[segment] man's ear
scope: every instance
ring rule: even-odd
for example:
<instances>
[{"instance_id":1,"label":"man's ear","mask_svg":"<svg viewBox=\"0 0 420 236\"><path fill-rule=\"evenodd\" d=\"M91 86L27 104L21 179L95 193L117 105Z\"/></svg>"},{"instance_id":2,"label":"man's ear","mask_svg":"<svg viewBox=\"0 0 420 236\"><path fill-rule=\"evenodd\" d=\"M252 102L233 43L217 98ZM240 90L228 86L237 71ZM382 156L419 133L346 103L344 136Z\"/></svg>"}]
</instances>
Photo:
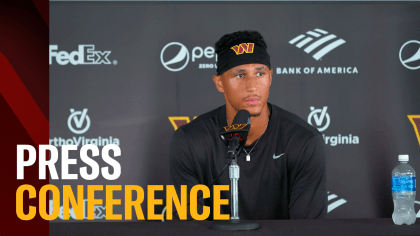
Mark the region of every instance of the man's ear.
<instances>
[{"instance_id":1,"label":"man's ear","mask_svg":"<svg viewBox=\"0 0 420 236\"><path fill-rule=\"evenodd\" d=\"M214 82L216 87L219 92L223 93L225 92L223 88L222 80L222 76L220 75L213 75L213 82Z\"/></svg>"},{"instance_id":2,"label":"man's ear","mask_svg":"<svg viewBox=\"0 0 420 236\"><path fill-rule=\"evenodd\" d=\"M270 72L270 84L271 86L273 72L273 70L271 67Z\"/></svg>"}]
</instances>

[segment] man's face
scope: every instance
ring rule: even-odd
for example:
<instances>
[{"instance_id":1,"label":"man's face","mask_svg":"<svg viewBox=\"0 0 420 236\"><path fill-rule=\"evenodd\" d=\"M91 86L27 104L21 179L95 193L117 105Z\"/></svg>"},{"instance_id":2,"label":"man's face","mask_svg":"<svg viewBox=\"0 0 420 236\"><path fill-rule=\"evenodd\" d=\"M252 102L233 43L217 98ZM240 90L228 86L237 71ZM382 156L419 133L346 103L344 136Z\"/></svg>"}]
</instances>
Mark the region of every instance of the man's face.
<instances>
[{"instance_id":1,"label":"man's face","mask_svg":"<svg viewBox=\"0 0 420 236\"><path fill-rule=\"evenodd\" d=\"M252 116L259 116L263 108L266 104L269 94L269 90L272 80L272 76L273 70L262 64L245 64L230 69L220 76L214 75L213 80L219 92L224 93L226 105L231 107L237 111L244 109L248 110Z\"/></svg>"}]
</instances>

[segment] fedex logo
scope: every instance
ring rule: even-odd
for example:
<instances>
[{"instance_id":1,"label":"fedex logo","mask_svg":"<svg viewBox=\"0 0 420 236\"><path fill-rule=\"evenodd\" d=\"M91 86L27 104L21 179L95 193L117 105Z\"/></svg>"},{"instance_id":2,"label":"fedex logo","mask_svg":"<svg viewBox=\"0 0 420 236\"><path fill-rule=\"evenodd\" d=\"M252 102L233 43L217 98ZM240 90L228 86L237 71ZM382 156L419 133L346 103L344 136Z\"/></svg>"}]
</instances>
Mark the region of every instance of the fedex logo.
<instances>
[{"instance_id":1,"label":"fedex logo","mask_svg":"<svg viewBox=\"0 0 420 236\"><path fill-rule=\"evenodd\" d=\"M239 55L245 53L243 52L248 53L253 53L254 45L254 43L241 43L243 44L236 45L230 48L235 51L236 55Z\"/></svg>"},{"instance_id":2,"label":"fedex logo","mask_svg":"<svg viewBox=\"0 0 420 236\"><path fill-rule=\"evenodd\" d=\"M95 45L91 44L83 44L78 46L78 50L70 52L62 51L58 51L58 45L49 45L49 65L51 65L54 57L56 61L59 65L66 65L69 63L73 65L92 65L107 64L111 64L110 59L109 61L108 57L112 51L95 51ZM116 61L112 62L115 66Z\"/></svg>"}]
</instances>

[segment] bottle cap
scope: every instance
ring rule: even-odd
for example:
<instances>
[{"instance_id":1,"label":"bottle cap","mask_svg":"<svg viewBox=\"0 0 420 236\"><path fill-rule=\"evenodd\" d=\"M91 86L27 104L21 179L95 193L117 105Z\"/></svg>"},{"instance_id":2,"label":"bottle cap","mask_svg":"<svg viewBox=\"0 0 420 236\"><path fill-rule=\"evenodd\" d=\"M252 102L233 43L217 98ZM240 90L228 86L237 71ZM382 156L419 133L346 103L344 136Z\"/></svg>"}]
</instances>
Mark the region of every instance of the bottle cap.
<instances>
[{"instance_id":1,"label":"bottle cap","mask_svg":"<svg viewBox=\"0 0 420 236\"><path fill-rule=\"evenodd\" d=\"M407 155L399 155L398 158L399 161L409 161L409 156Z\"/></svg>"}]
</instances>

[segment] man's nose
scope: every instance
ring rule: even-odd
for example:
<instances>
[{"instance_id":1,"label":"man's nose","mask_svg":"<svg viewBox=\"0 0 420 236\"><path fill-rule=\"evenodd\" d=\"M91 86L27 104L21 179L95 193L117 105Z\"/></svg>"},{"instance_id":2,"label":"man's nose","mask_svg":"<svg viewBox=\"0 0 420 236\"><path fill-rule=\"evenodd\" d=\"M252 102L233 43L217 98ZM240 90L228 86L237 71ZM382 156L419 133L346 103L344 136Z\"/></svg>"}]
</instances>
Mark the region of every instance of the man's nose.
<instances>
[{"instance_id":1,"label":"man's nose","mask_svg":"<svg viewBox=\"0 0 420 236\"><path fill-rule=\"evenodd\" d=\"M249 91L256 91L258 88L258 79L255 77L251 76L246 79L246 90Z\"/></svg>"}]
</instances>

